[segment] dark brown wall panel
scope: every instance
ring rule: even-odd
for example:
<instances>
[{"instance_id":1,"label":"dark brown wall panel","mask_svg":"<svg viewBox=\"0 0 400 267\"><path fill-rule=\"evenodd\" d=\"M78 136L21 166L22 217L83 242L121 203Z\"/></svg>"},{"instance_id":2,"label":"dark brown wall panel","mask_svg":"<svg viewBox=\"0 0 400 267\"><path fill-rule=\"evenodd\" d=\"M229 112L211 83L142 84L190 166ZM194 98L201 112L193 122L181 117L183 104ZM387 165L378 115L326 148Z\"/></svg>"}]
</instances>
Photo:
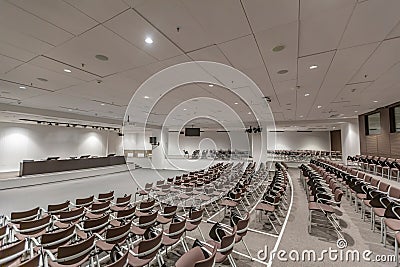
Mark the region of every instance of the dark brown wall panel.
<instances>
[{"instance_id":1,"label":"dark brown wall panel","mask_svg":"<svg viewBox=\"0 0 400 267\"><path fill-rule=\"evenodd\" d=\"M394 133L390 134L390 140L391 156L397 158L399 158L400 156L400 133Z\"/></svg>"},{"instance_id":2,"label":"dark brown wall panel","mask_svg":"<svg viewBox=\"0 0 400 267\"><path fill-rule=\"evenodd\" d=\"M341 134L341 130L330 131L331 143L331 150L334 151L342 151Z\"/></svg>"},{"instance_id":3,"label":"dark brown wall panel","mask_svg":"<svg viewBox=\"0 0 400 267\"><path fill-rule=\"evenodd\" d=\"M366 136L366 144L367 154L373 155L377 155L378 150L377 141L377 137L376 135L372 135L370 136Z\"/></svg>"},{"instance_id":4,"label":"dark brown wall panel","mask_svg":"<svg viewBox=\"0 0 400 267\"><path fill-rule=\"evenodd\" d=\"M365 119L364 115L360 115L362 116L359 116L359 126L360 144L360 150L361 154L367 154L366 140L365 131Z\"/></svg>"},{"instance_id":5,"label":"dark brown wall panel","mask_svg":"<svg viewBox=\"0 0 400 267\"><path fill-rule=\"evenodd\" d=\"M382 134L377 136L378 154L380 156L382 156L389 157L391 153L390 145L390 141L389 134L385 134L385 135Z\"/></svg>"}]
</instances>

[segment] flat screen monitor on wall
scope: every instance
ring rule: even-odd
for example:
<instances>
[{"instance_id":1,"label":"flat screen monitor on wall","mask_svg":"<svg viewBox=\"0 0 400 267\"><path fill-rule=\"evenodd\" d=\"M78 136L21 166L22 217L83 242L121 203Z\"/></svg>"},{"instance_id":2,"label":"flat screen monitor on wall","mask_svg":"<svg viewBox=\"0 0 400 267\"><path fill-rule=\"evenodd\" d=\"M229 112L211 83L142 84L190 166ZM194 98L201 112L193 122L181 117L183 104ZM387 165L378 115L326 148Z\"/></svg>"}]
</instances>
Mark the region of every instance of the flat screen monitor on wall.
<instances>
[{"instance_id":1,"label":"flat screen monitor on wall","mask_svg":"<svg viewBox=\"0 0 400 267\"><path fill-rule=\"evenodd\" d=\"M150 141L149 139L150 144L155 145L157 144L157 137L150 137Z\"/></svg>"},{"instance_id":2,"label":"flat screen monitor on wall","mask_svg":"<svg viewBox=\"0 0 400 267\"><path fill-rule=\"evenodd\" d=\"M185 136L200 136L200 128L185 128Z\"/></svg>"}]
</instances>

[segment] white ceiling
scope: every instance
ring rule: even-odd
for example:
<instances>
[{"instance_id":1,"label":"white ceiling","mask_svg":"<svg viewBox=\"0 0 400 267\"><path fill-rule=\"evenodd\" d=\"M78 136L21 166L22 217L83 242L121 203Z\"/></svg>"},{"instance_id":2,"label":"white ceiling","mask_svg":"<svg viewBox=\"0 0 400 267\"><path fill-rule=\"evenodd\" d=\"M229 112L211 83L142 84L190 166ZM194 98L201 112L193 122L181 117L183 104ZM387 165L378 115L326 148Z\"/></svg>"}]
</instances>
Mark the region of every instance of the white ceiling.
<instances>
[{"instance_id":1,"label":"white ceiling","mask_svg":"<svg viewBox=\"0 0 400 267\"><path fill-rule=\"evenodd\" d=\"M0 0L0 103L20 105L26 107L46 109L121 120L131 97L140 84L153 74L171 65L194 60L205 60L219 62L232 66L242 71L255 81L265 95L272 99L270 105L277 121L291 121L322 120L335 117L350 117L398 101L400 94L400 0L332 0L328 1L314 0L201 0L112 0ZM198 85L188 85L195 96L212 96L229 104L236 102L236 95L223 92L216 87L209 88ZM169 95L156 108L163 111L170 111L176 103L173 93ZM248 107L232 105L234 109L245 118ZM99 54L106 55L110 60L102 62L94 57ZM276 45L284 45L285 49L279 52L271 51ZM149 35L155 41L150 45L143 41ZM278 74L278 70L288 70L287 74ZM309 70L310 65L318 65L317 69ZM72 73L65 73L63 69L70 69ZM36 78L46 78L46 83Z\"/></svg>"}]
</instances>

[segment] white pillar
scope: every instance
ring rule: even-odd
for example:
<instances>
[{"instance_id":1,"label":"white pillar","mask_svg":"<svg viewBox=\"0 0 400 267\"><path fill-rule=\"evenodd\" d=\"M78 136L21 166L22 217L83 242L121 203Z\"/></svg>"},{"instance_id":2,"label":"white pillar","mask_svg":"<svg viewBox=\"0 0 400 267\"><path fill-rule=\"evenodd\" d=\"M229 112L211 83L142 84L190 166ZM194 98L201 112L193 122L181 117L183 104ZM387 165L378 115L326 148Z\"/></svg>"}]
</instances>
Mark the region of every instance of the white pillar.
<instances>
[{"instance_id":1,"label":"white pillar","mask_svg":"<svg viewBox=\"0 0 400 267\"><path fill-rule=\"evenodd\" d=\"M163 130L159 129L152 130L152 136L154 136L157 138L157 142L159 142L159 145L152 150L152 164L154 169L164 169L166 166L166 159L168 151L168 129L166 128L161 129Z\"/></svg>"},{"instance_id":2,"label":"white pillar","mask_svg":"<svg viewBox=\"0 0 400 267\"><path fill-rule=\"evenodd\" d=\"M360 148L359 127L358 120L356 119L353 121L344 123L341 127L341 131L342 151L342 159L345 164L347 159L348 155L353 156L359 154L360 154Z\"/></svg>"}]
</instances>

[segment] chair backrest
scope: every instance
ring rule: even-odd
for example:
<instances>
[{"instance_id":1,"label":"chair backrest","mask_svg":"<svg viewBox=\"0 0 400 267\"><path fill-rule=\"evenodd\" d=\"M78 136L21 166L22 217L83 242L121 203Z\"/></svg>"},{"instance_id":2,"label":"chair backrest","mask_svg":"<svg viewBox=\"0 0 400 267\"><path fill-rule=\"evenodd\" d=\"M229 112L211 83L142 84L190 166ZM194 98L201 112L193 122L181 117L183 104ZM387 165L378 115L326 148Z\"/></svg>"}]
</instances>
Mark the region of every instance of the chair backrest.
<instances>
[{"instance_id":1,"label":"chair backrest","mask_svg":"<svg viewBox=\"0 0 400 267\"><path fill-rule=\"evenodd\" d=\"M389 192L389 196L393 198L400 199L400 188L395 186L390 186Z\"/></svg>"},{"instance_id":2,"label":"chair backrest","mask_svg":"<svg viewBox=\"0 0 400 267\"><path fill-rule=\"evenodd\" d=\"M69 211L63 211L59 213L59 219L60 221L65 223L74 222L79 220L85 215L85 211L84 207L80 207L80 208L73 209Z\"/></svg>"},{"instance_id":3,"label":"chair backrest","mask_svg":"<svg viewBox=\"0 0 400 267\"><path fill-rule=\"evenodd\" d=\"M248 212L247 212L244 218L238 221L236 225L237 229L237 235L242 236L242 237L246 235L247 234L248 224L249 226L250 216Z\"/></svg>"},{"instance_id":4,"label":"chair backrest","mask_svg":"<svg viewBox=\"0 0 400 267\"><path fill-rule=\"evenodd\" d=\"M121 226L108 228L106 231L105 238L107 243L112 244L119 244L124 241L125 241L130 232L131 224L131 222L129 222Z\"/></svg>"},{"instance_id":5,"label":"chair backrest","mask_svg":"<svg viewBox=\"0 0 400 267\"><path fill-rule=\"evenodd\" d=\"M11 245L1 249L0 252L0 266L7 266L6 262L7 263L10 262L16 259L22 255L26 249L26 245L25 240L23 240Z\"/></svg>"},{"instance_id":6,"label":"chair backrest","mask_svg":"<svg viewBox=\"0 0 400 267\"><path fill-rule=\"evenodd\" d=\"M365 174L364 179L365 182L370 183L371 183L371 179L373 178L371 175Z\"/></svg>"},{"instance_id":7,"label":"chair backrest","mask_svg":"<svg viewBox=\"0 0 400 267\"><path fill-rule=\"evenodd\" d=\"M343 195L343 191L341 190L336 190L334 194L334 198L335 202L341 202L342 197Z\"/></svg>"},{"instance_id":8,"label":"chair backrest","mask_svg":"<svg viewBox=\"0 0 400 267\"><path fill-rule=\"evenodd\" d=\"M165 206L161 215L164 217L169 218L173 217L176 214L177 210L177 206Z\"/></svg>"},{"instance_id":9,"label":"chair backrest","mask_svg":"<svg viewBox=\"0 0 400 267\"><path fill-rule=\"evenodd\" d=\"M116 217L117 220L128 220L135 216L136 206L134 206L121 210L118 211Z\"/></svg>"},{"instance_id":10,"label":"chair backrest","mask_svg":"<svg viewBox=\"0 0 400 267\"><path fill-rule=\"evenodd\" d=\"M65 229L53 232L43 234L41 238L41 244L44 249L55 249L59 247L68 243L75 235L75 225L73 225Z\"/></svg>"},{"instance_id":11,"label":"chair backrest","mask_svg":"<svg viewBox=\"0 0 400 267\"><path fill-rule=\"evenodd\" d=\"M145 240L140 241L138 245L138 254L139 254L138 258L145 259L150 259L154 258L157 254L160 247L162 243L162 233L161 231L158 235L153 238Z\"/></svg>"},{"instance_id":12,"label":"chair backrest","mask_svg":"<svg viewBox=\"0 0 400 267\"><path fill-rule=\"evenodd\" d=\"M86 232L99 232L106 228L108 226L109 222L109 214L108 214L98 218L92 219L88 219L84 221L83 222L83 230Z\"/></svg>"},{"instance_id":13,"label":"chair backrest","mask_svg":"<svg viewBox=\"0 0 400 267\"><path fill-rule=\"evenodd\" d=\"M47 208L47 212L50 214L54 215L58 215L61 211L67 211L69 209L70 201L68 200L62 203L56 204L49 204Z\"/></svg>"},{"instance_id":14,"label":"chair backrest","mask_svg":"<svg viewBox=\"0 0 400 267\"><path fill-rule=\"evenodd\" d=\"M391 185L382 181L379 182L378 190L384 192L388 192L390 186Z\"/></svg>"},{"instance_id":15,"label":"chair backrest","mask_svg":"<svg viewBox=\"0 0 400 267\"><path fill-rule=\"evenodd\" d=\"M122 257L115 262L105 266L106 267L124 267L128 266L128 255L129 251L128 251L124 253Z\"/></svg>"},{"instance_id":16,"label":"chair backrest","mask_svg":"<svg viewBox=\"0 0 400 267\"><path fill-rule=\"evenodd\" d=\"M125 206L129 204L131 200L132 195L130 194L128 195L126 195L122 197L118 197L116 200L116 205L119 206Z\"/></svg>"},{"instance_id":17,"label":"chair backrest","mask_svg":"<svg viewBox=\"0 0 400 267\"><path fill-rule=\"evenodd\" d=\"M155 212L140 216L138 226L141 228L147 228L154 224L156 222L157 216L157 211L155 211Z\"/></svg>"},{"instance_id":18,"label":"chair backrest","mask_svg":"<svg viewBox=\"0 0 400 267\"><path fill-rule=\"evenodd\" d=\"M154 208L155 203L155 199L152 199L148 201L144 201L140 203L138 208L136 208L140 211L148 211Z\"/></svg>"},{"instance_id":19,"label":"chair backrest","mask_svg":"<svg viewBox=\"0 0 400 267\"><path fill-rule=\"evenodd\" d=\"M30 259L25 261L18 265L18 267L35 267L39 266L40 258L40 254L37 254L37 255Z\"/></svg>"},{"instance_id":20,"label":"chair backrest","mask_svg":"<svg viewBox=\"0 0 400 267\"><path fill-rule=\"evenodd\" d=\"M98 202L92 203L91 207L90 208L90 212L95 213L102 213L106 211L110 208L110 201L105 201L103 202Z\"/></svg>"},{"instance_id":21,"label":"chair backrest","mask_svg":"<svg viewBox=\"0 0 400 267\"><path fill-rule=\"evenodd\" d=\"M213 267L215 263L215 258L217 250L217 249L215 246L214 248L211 255L207 258L203 260L197 261L194 265L194 267Z\"/></svg>"},{"instance_id":22,"label":"chair backrest","mask_svg":"<svg viewBox=\"0 0 400 267\"><path fill-rule=\"evenodd\" d=\"M51 223L50 220L51 216L47 215L41 218L29 221L24 221L20 222L19 227L20 232L25 235L33 235L41 232L47 228L50 224Z\"/></svg>"},{"instance_id":23,"label":"chair backrest","mask_svg":"<svg viewBox=\"0 0 400 267\"><path fill-rule=\"evenodd\" d=\"M377 187L380 181L379 179L372 177L371 180L371 182L370 182L372 186Z\"/></svg>"},{"instance_id":24,"label":"chair backrest","mask_svg":"<svg viewBox=\"0 0 400 267\"><path fill-rule=\"evenodd\" d=\"M98 201L105 201L112 200L114 197L114 191L111 191L107 193L99 193L98 197Z\"/></svg>"},{"instance_id":25,"label":"chair backrest","mask_svg":"<svg viewBox=\"0 0 400 267\"><path fill-rule=\"evenodd\" d=\"M185 230L186 223L186 219L182 219L181 221L177 222L171 222L169 226L168 236L173 239L178 239L184 234Z\"/></svg>"},{"instance_id":26,"label":"chair backrest","mask_svg":"<svg viewBox=\"0 0 400 267\"><path fill-rule=\"evenodd\" d=\"M364 172L358 172L357 177L361 179L363 179L365 174Z\"/></svg>"},{"instance_id":27,"label":"chair backrest","mask_svg":"<svg viewBox=\"0 0 400 267\"><path fill-rule=\"evenodd\" d=\"M145 191L148 191L152 188L153 184L154 183L146 183L145 185L145 189L144 187Z\"/></svg>"},{"instance_id":28,"label":"chair backrest","mask_svg":"<svg viewBox=\"0 0 400 267\"><path fill-rule=\"evenodd\" d=\"M84 198L80 198L76 199L75 204L77 205L75 206L82 207L89 207L93 202L94 197L92 194L91 196Z\"/></svg>"},{"instance_id":29,"label":"chair backrest","mask_svg":"<svg viewBox=\"0 0 400 267\"><path fill-rule=\"evenodd\" d=\"M202 208L198 210L191 210L189 213L189 218L186 220L190 223L194 225L199 225L201 222L203 216L204 210L204 208Z\"/></svg>"},{"instance_id":30,"label":"chair backrest","mask_svg":"<svg viewBox=\"0 0 400 267\"><path fill-rule=\"evenodd\" d=\"M226 235L222 238L222 239L220 248L217 251L223 255L229 255L232 251L235 243L236 227L235 225L231 233Z\"/></svg>"},{"instance_id":31,"label":"chair backrest","mask_svg":"<svg viewBox=\"0 0 400 267\"><path fill-rule=\"evenodd\" d=\"M62 246L58 248L57 259L56 261L61 264L66 265L70 265L78 263L87 257L91 252L95 246L95 237L93 234L92 236L85 240L71 245Z\"/></svg>"},{"instance_id":32,"label":"chair backrest","mask_svg":"<svg viewBox=\"0 0 400 267\"><path fill-rule=\"evenodd\" d=\"M17 223L21 221L31 220L37 218L39 215L39 207L37 207L35 208L30 210L24 211L12 212L10 218L12 223Z\"/></svg>"}]
</instances>

